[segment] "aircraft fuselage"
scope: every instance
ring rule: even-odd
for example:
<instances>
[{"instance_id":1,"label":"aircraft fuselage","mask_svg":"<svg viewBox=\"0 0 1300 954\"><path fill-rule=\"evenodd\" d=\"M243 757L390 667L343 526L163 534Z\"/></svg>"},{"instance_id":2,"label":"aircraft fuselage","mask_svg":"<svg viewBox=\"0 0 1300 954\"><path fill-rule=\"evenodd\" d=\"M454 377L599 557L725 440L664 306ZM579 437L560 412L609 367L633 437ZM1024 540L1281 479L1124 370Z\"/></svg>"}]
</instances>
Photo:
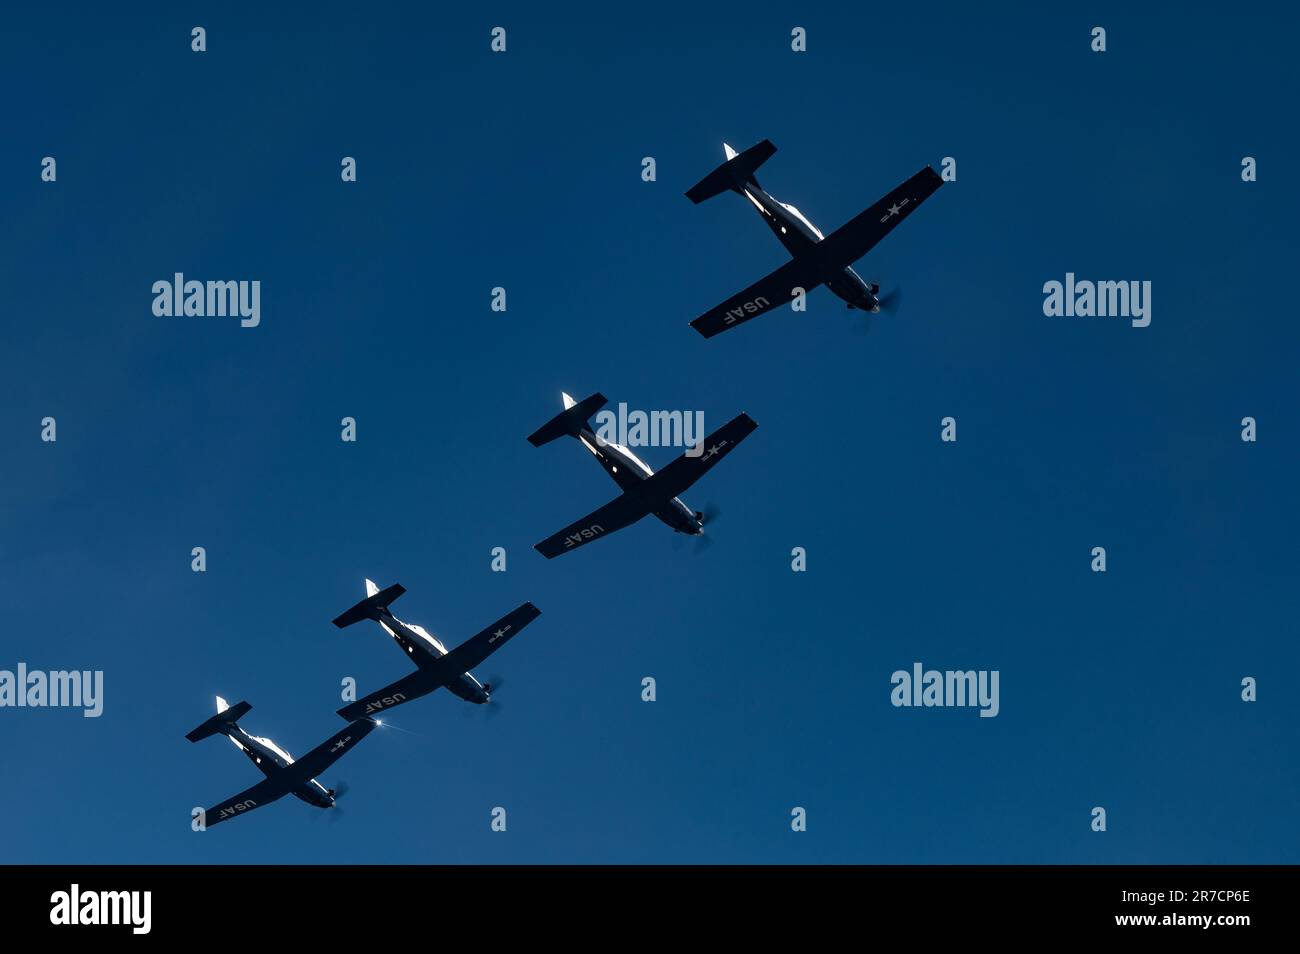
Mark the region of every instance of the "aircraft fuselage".
<instances>
[{"instance_id":1,"label":"aircraft fuselage","mask_svg":"<svg viewBox=\"0 0 1300 954\"><path fill-rule=\"evenodd\" d=\"M634 455L630 450L616 443L600 441L589 428L583 427L578 438L596 458L603 468L623 491L634 494L641 484L654 473L651 468ZM703 534L703 526L699 516L686 505L680 498L674 497L669 503L653 512L656 517L675 531L691 535Z\"/></svg>"},{"instance_id":2,"label":"aircraft fuselage","mask_svg":"<svg viewBox=\"0 0 1300 954\"><path fill-rule=\"evenodd\" d=\"M751 183L742 190L742 194L752 203L777 238L794 258L817 254L816 247L825 237L797 208L781 202L759 187ZM851 307L872 312L879 311L879 302L873 289L859 277L852 267L845 266L836 277L825 283L828 289Z\"/></svg>"},{"instance_id":3,"label":"aircraft fuselage","mask_svg":"<svg viewBox=\"0 0 1300 954\"><path fill-rule=\"evenodd\" d=\"M269 778L281 770L288 769L293 763L293 759L285 750L281 749L270 740L252 735L236 724L225 733L262 773ZM324 808L332 807L335 803L334 794L314 779L309 779L291 791L297 798L314 806Z\"/></svg>"},{"instance_id":4,"label":"aircraft fuselage","mask_svg":"<svg viewBox=\"0 0 1300 954\"><path fill-rule=\"evenodd\" d=\"M413 663L419 667L424 668L447 654L446 648L436 639L419 628L408 625L395 617L385 608L381 613L380 623L411 658ZM476 704L486 704L489 700L489 690L470 673L461 673L445 684L446 688L463 700Z\"/></svg>"}]
</instances>

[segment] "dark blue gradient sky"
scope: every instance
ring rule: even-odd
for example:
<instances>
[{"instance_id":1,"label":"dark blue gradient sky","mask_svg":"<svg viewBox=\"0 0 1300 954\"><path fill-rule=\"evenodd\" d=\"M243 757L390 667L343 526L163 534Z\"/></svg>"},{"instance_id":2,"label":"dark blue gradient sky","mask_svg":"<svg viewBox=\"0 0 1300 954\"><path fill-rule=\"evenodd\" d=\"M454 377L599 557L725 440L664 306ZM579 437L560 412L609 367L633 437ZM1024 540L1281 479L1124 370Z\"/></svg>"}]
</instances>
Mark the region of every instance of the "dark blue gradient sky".
<instances>
[{"instance_id":1,"label":"dark blue gradient sky","mask_svg":"<svg viewBox=\"0 0 1300 954\"><path fill-rule=\"evenodd\" d=\"M1294 17L1186 4L1000 5L641 5L566 13L523 3L482 13L375 5L14 9L3 26L3 287L0 667L104 669L106 714L0 709L0 862L1297 862L1297 379ZM301 754L335 730L343 676L371 689L408 671L375 626L337 632L328 621L362 596L363 577L409 588L395 610L455 644L526 598L544 615L479 672L506 675L495 718L443 692L404 708L322 780L352 785L337 825L291 799L199 836L188 814L252 784L257 774L225 741L185 742L218 693L254 704L245 726ZM780 147L759 178L829 232L923 165L956 156L959 176L858 266L862 276L905 289L902 311L857 334L862 317L819 289L802 316L783 311L706 342L686 322L785 259L750 207L732 195L695 208L681 193L720 161L722 139L742 148L767 136ZM686 498L722 507L712 548L698 554L650 521L550 563L529 546L612 497L615 487L569 442L534 450L523 438L558 410L561 389L645 408L702 409L711 427L745 409L758 431ZM913 664L1001 671L1001 714L892 708L889 675ZM150 285L179 271L192 278L261 280L262 326L152 316ZM1065 276L1153 281L1153 323L1044 317L1041 286ZM488 52L491 26L509 29L506 55ZM809 29L809 53L788 51L793 25ZM207 27L209 53L189 52L191 26ZM1107 27L1109 52L1089 52L1090 27ZM343 155L359 159L359 182L338 181ZM38 181L43 155L58 158L58 183ZM1259 158L1259 182L1240 182L1243 155ZM939 442L942 416L958 418L958 443ZM1089 572L1091 547L1109 550L1107 574ZM58 418L58 444L38 440L43 416ZM1259 679L1259 702L1239 701L1242 677ZM493 546L508 548L508 573L489 572ZM357 444L338 440L343 416L359 420ZM1244 415L1259 419L1258 443L1238 439ZM190 572L191 547L207 547L208 572ZM642 676L657 677L659 701L640 702ZM488 831L495 805L510 812L505 835ZM487 308L495 285L508 288L508 313ZM808 572L790 572L791 547L808 549ZM789 830L794 805L808 808L808 832ZM1110 813L1107 833L1089 831L1096 805ZM658 182L639 179L645 155L658 159Z\"/></svg>"}]
</instances>

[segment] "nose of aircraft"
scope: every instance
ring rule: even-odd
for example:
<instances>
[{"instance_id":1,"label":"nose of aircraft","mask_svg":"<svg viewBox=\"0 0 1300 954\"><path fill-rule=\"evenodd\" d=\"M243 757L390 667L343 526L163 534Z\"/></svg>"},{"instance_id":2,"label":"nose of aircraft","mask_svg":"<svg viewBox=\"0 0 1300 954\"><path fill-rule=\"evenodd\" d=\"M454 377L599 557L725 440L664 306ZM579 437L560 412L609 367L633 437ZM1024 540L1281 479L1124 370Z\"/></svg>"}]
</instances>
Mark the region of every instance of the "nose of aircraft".
<instances>
[{"instance_id":1,"label":"nose of aircraft","mask_svg":"<svg viewBox=\"0 0 1300 954\"><path fill-rule=\"evenodd\" d=\"M881 304L879 299L872 293L867 293L851 306L870 313L875 314L881 312Z\"/></svg>"}]
</instances>

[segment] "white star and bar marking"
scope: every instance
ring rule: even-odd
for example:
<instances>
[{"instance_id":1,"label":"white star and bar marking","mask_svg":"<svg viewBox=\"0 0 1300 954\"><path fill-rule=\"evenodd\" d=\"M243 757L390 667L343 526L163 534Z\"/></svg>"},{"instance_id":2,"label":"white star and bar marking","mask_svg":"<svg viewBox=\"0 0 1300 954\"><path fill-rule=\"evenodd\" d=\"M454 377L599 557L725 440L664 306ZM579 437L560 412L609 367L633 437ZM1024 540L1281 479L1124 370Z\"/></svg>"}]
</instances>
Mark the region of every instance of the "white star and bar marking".
<instances>
[{"instance_id":1,"label":"white star and bar marking","mask_svg":"<svg viewBox=\"0 0 1300 954\"><path fill-rule=\"evenodd\" d=\"M904 198L901 203L896 203L888 208L887 214L879 219L883 223L893 216L900 215L903 208L910 202L910 198Z\"/></svg>"}]
</instances>

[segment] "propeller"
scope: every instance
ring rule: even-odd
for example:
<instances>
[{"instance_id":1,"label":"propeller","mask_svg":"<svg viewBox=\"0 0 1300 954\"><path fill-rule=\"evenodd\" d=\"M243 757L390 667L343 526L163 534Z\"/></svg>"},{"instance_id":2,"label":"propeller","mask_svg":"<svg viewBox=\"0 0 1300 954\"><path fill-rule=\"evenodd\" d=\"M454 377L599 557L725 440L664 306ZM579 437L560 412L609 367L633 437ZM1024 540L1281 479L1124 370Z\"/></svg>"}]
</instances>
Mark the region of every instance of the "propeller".
<instances>
[{"instance_id":1,"label":"propeller","mask_svg":"<svg viewBox=\"0 0 1300 954\"><path fill-rule=\"evenodd\" d=\"M707 530L721 514L721 508L715 503L707 503L703 510L695 513L696 518L706 530L701 534L693 534L680 533L674 534L673 548L679 552L688 546L692 547L694 553L700 553L712 546L713 540Z\"/></svg>"},{"instance_id":2,"label":"propeller","mask_svg":"<svg viewBox=\"0 0 1300 954\"><path fill-rule=\"evenodd\" d=\"M332 824L337 821L342 814L342 809L337 800L341 798L349 792L349 786L346 781L340 780L335 783L333 787L328 789L335 801L324 811L319 814L326 816L327 821Z\"/></svg>"},{"instance_id":3,"label":"propeller","mask_svg":"<svg viewBox=\"0 0 1300 954\"><path fill-rule=\"evenodd\" d=\"M893 315L897 313L901 300L901 287L896 287L884 295L878 297L882 313Z\"/></svg>"},{"instance_id":4,"label":"propeller","mask_svg":"<svg viewBox=\"0 0 1300 954\"><path fill-rule=\"evenodd\" d=\"M499 675L493 675L483 682L483 686L488 694L487 704L466 706L463 713L466 720L476 718L479 709L486 710L485 714L491 719L500 714L501 704L495 695L506 683L505 678Z\"/></svg>"},{"instance_id":5,"label":"propeller","mask_svg":"<svg viewBox=\"0 0 1300 954\"><path fill-rule=\"evenodd\" d=\"M496 692L502 688L506 682L505 678L500 675L492 675L484 685L489 694L487 706L487 716L494 717L500 714L501 708L501 704L496 696Z\"/></svg>"},{"instance_id":6,"label":"propeller","mask_svg":"<svg viewBox=\"0 0 1300 954\"><path fill-rule=\"evenodd\" d=\"M883 295L878 295L877 300L881 313L892 315L896 314L901 300L901 290L898 286ZM860 318L856 321L853 327L854 333L860 335L866 335L871 331L876 315L868 311L863 311Z\"/></svg>"}]
</instances>

